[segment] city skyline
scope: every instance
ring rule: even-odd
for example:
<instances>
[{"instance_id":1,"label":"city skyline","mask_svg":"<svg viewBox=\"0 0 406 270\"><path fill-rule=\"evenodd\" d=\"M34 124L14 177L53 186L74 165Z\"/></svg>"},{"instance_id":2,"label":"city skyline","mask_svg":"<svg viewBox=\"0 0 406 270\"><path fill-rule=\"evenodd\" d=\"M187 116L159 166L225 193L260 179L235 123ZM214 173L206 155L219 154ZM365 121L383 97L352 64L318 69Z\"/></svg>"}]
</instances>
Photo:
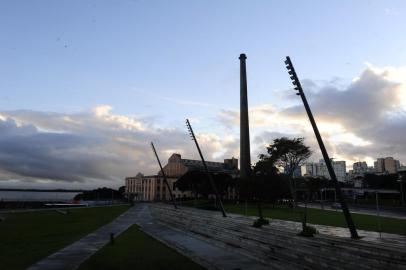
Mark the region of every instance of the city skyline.
<instances>
[{"instance_id":1,"label":"city skyline","mask_svg":"<svg viewBox=\"0 0 406 270\"><path fill-rule=\"evenodd\" d=\"M233 156L239 159L239 54L247 54L248 94L252 163L276 137L304 137L314 154L310 160L318 160L321 156L303 107L292 88L283 63L285 55L291 56L331 157L349 162L366 161L370 167L377 157L392 156L404 163L406 159L406 64L406 42L401 25L405 24L406 4L399 1L375 2L362 1L318 2L316 6L298 2L274 3L255 1L249 4L241 1L226 1L221 3L183 2L172 4L161 2L121 1L116 4L93 1L71 3L67 1L18 4L11 1L0 2L0 29L5 34L0 45L0 70L4 76L0 83L0 186L78 187L117 186L122 185L124 177L142 171L149 173L158 171L148 143L153 140L161 151L159 155L165 160L175 151L195 160L198 156L183 124L187 117L192 123L207 160L222 160Z\"/></svg>"}]
</instances>

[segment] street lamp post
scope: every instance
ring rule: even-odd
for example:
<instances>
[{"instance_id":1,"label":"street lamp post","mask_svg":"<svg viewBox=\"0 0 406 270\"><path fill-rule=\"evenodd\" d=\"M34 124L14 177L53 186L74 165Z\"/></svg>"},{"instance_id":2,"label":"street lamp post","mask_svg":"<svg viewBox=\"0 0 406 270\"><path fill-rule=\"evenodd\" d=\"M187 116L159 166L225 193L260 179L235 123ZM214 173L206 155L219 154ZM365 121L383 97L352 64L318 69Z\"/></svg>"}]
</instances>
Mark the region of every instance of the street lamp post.
<instances>
[{"instance_id":1,"label":"street lamp post","mask_svg":"<svg viewBox=\"0 0 406 270\"><path fill-rule=\"evenodd\" d=\"M173 194L170 186L166 176L165 171L164 171L157 153L154 145L152 141L151 143L151 145L154 155L155 155L161 171L161 173L163 177L164 182L166 185L168 189L170 197L171 197L172 202L175 209L179 209L178 208L176 204L175 198Z\"/></svg>"},{"instance_id":2,"label":"street lamp post","mask_svg":"<svg viewBox=\"0 0 406 270\"><path fill-rule=\"evenodd\" d=\"M401 205L404 206L405 206L405 203L403 189L403 179L400 175L397 181L398 182L400 183L400 187L401 199Z\"/></svg>"},{"instance_id":3,"label":"street lamp post","mask_svg":"<svg viewBox=\"0 0 406 270\"><path fill-rule=\"evenodd\" d=\"M300 96L302 100L309 119L313 128L315 135L317 140L325 162L331 179L334 183L336 194L340 203L346 222L351 234L351 238L355 239L359 238L357 231L346 202L345 201L333 167L319 131L307 100L298 77L289 56L287 56L285 61L286 67L291 78L294 89L299 91L295 94Z\"/></svg>"},{"instance_id":4,"label":"street lamp post","mask_svg":"<svg viewBox=\"0 0 406 270\"><path fill-rule=\"evenodd\" d=\"M196 147L201 158L201 160L210 184L214 193L216 202L220 203L219 204L219 207L222 213L223 217L227 217L222 201L216 186L213 178L209 171L199 145L192 128L190 123L188 119L186 119L186 125L188 129L190 135L192 139L195 143Z\"/></svg>"},{"instance_id":5,"label":"street lamp post","mask_svg":"<svg viewBox=\"0 0 406 270\"><path fill-rule=\"evenodd\" d=\"M380 239L381 237L381 233L382 229L380 217L379 200L378 195L379 193L376 189L375 194L376 206L377 214L378 224L379 234Z\"/></svg>"}]
</instances>

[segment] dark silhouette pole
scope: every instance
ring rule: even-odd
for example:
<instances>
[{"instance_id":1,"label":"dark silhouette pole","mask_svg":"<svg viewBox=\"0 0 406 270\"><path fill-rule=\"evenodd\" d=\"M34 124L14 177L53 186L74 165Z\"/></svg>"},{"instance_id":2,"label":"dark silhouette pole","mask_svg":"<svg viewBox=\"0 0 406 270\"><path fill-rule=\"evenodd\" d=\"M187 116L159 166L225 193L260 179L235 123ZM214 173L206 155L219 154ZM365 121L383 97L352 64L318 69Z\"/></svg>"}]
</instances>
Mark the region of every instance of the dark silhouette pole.
<instances>
[{"instance_id":1,"label":"dark silhouette pole","mask_svg":"<svg viewBox=\"0 0 406 270\"><path fill-rule=\"evenodd\" d=\"M219 202L221 212L222 212L223 217L226 217L226 214L223 206L222 201L220 197L213 178L209 171L203 156L197 140L195 136L192 128L188 119L186 119L186 125L189 131L190 135L192 139L195 143L200 156L206 173L209 179L210 184L215 194L216 200L217 201Z\"/></svg>"},{"instance_id":2,"label":"dark silhouette pole","mask_svg":"<svg viewBox=\"0 0 406 270\"><path fill-rule=\"evenodd\" d=\"M335 186L336 193L337 195L349 229L351 234L351 238L355 239L359 238L358 234L347 205L342 194L336 175L327 152L320 134L306 98L304 93L300 82L289 56L287 56L285 63L291 78L294 89L299 91L295 95L300 95L307 113L312 126L320 148L330 176Z\"/></svg>"},{"instance_id":3,"label":"dark silhouette pole","mask_svg":"<svg viewBox=\"0 0 406 270\"><path fill-rule=\"evenodd\" d=\"M154 153L158 162L162 175L164 179L164 181L167 187L172 201L175 208L176 209L178 209L173 195L171 189L167 180L167 178L162 166L159 158L155 148L153 142L151 142L151 146Z\"/></svg>"},{"instance_id":4,"label":"dark silhouette pole","mask_svg":"<svg viewBox=\"0 0 406 270\"><path fill-rule=\"evenodd\" d=\"M247 86L246 61L247 58L245 54L240 54L240 107L240 178L245 180L249 178L251 172L250 149L249 122L248 109Z\"/></svg>"}]
</instances>

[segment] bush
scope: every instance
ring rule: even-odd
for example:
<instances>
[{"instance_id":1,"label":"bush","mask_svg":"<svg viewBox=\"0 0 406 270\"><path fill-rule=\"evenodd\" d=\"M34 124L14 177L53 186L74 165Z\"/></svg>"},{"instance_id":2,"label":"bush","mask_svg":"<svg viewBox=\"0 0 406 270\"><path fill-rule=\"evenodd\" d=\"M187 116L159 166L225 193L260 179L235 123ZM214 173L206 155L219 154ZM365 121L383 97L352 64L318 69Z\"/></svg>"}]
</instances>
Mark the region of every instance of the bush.
<instances>
[{"instance_id":1,"label":"bush","mask_svg":"<svg viewBox=\"0 0 406 270\"><path fill-rule=\"evenodd\" d=\"M219 208L213 205L203 205L199 206L196 208L204 210L217 211L219 210Z\"/></svg>"},{"instance_id":2,"label":"bush","mask_svg":"<svg viewBox=\"0 0 406 270\"><path fill-rule=\"evenodd\" d=\"M298 234L300 236L311 237L315 236L313 235L318 233L318 232L316 228L312 226L306 225L305 225L302 231Z\"/></svg>"},{"instance_id":3,"label":"bush","mask_svg":"<svg viewBox=\"0 0 406 270\"><path fill-rule=\"evenodd\" d=\"M269 223L269 220L262 218L257 218L259 219L255 220L252 226L258 228L262 226L263 225L269 225L270 221Z\"/></svg>"}]
</instances>

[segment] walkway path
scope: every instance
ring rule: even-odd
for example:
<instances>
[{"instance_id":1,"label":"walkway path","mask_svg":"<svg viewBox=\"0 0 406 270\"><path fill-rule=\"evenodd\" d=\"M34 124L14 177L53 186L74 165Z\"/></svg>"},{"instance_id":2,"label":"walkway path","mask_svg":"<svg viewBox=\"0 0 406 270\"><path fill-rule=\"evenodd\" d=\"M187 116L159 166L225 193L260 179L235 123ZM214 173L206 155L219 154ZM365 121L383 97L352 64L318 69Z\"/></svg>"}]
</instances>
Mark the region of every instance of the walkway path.
<instances>
[{"instance_id":1,"label":"walkway path","mask_svg":"<svg viewBox=\"0 0 406 270\"><path fill-rule=\"evenodd\" d=\"M108 224L68 246L44 259L29 267L28 270L66 270L75 269L83 262L98 250L108 243L110 240L110 234L113 233L117 236L123 232L132 225L133 225L139 213L140 205L131 208L127 211Z\"/></svg>"}]
</instances>

